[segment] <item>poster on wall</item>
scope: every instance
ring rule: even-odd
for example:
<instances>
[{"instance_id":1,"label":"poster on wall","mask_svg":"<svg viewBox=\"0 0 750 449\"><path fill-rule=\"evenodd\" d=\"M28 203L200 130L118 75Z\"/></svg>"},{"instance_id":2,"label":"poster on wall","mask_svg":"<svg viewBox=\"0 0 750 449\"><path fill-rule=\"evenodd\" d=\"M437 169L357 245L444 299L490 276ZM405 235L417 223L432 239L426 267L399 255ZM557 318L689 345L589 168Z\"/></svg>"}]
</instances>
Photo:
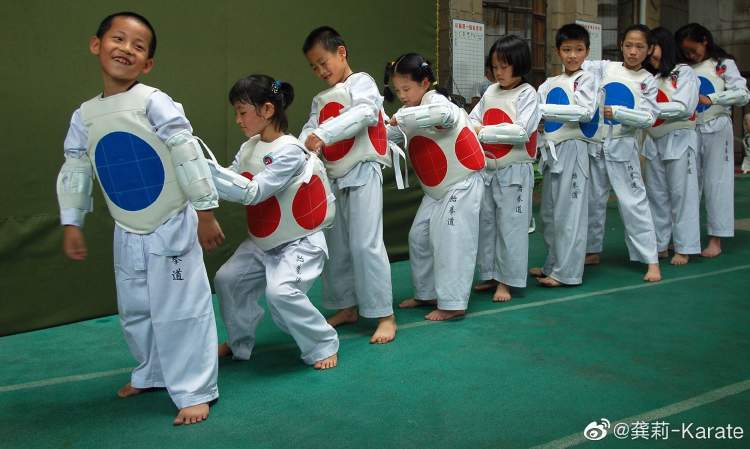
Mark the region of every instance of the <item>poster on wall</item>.
<instances>
[{"instance_id":1,"label":"poster on wall","mask_svg":"<svg viewBox=\"0 0 750 449\"><path fill-rule=\"evenodd\" d=\"M590 50L588 60L602 60L602 25L600 24L591 22L576 20L576 24L583 26L588 32L590 36Z\"/></svg>"},{"instance_id":2,"label":"poster on wall","mask_svg":"<svg viewBox=\"0 0 750 449\"><path fill-rule=\"evenodd\" d=\"M484 79L484 37L485 31L483 23L453 19L452 24L452 64L453 94L462 96L466 101L470 101L472 97L478 95L479 87Z\"/></svg>"}]
</instances>

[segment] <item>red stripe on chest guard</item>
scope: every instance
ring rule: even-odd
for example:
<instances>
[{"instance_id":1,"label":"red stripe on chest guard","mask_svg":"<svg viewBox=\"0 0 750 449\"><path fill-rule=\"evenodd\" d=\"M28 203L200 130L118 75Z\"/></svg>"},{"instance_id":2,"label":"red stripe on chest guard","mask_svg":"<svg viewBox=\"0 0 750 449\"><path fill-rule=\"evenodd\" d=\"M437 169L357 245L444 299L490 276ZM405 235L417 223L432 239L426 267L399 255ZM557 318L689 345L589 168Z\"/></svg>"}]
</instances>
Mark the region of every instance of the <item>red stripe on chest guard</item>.
<instances>
[{"instance_id":1,"label":"red stripe on chest guard","mask_svg":"<svg viewBox=\"0 0 750 449\"><path fill-rule=\"evenodd\" d=\"M483 125L494 125L504 123L513 123L509 116L502 110L498 108L492 108L485 111L482 121ZM514 145L510 144L482 144L486 156L491 159L498 159L503 157L509 153Z\"/></svg>"},{"instance_id":2,"label":"red stripe on chest guard","mask_svg":"<svg viewBox=\"0 0 750 449\"><path fill-rule=\"evenodd\" d=\"M663 90L659 89L658 88L656 100L657 98L657 103L664 103L669 102L669 100L666 94ZM659 126L665 122L665 120L663 119L657 119L654 124L653 127L655 127Z\"/></svg>"},{"instance_id":3,"label":"red stripe on chest guard","mask_svg":"<svg viewBox=\"0 0 750 449\"><path fill-rule=\"evenodd\" d=\"M387 146L387 133L386 128L384 122L382 113L379 113L379 119L377 124L368 128L368 135L371 142L377 153L382 156L386 154Z\"/></svg>"},{"instance_id":4,"label":"red stripe on chest guard","mask_svg":"<svg viewBox=\"0 0 750 449\"><path fill-rule=\"evenodd\" d=\"M328 145L323 146L322 153L323 157L328 161L333 162L341 159L346 156L354 144L354 138L350 138ZM321 110L319 114L319 122L320 124L324 123L327 119L339 116L341 110L344 106L341 104L336 102L332 102L326 104Z\"/></svg>"},{"instance_id":5,"label":"red stripe on chest guard","mask_svg":"<svg viewBox=\"0 0 750 449\"><path fill-rule=\"evenodd\" d=\"M480 144L478 140L468 127L464 127L457 137L455 145L455 153L458 160L463 166L471 170L482 170L485 166L485 158Z\"/></svg>"},{"instance_id":6,"label":"red stripe on chest guard","mask_svg":"<svg viewBox=\"0 0 750 449\"><path fill-rule=\"evenodd\" d=\"M266 200L256 205L246 205L246 211L247 223L249 232L255 237L262 238L270 236L279 226L281 219L281 209L278 201L275 197L271 197ZM253 175L247 171L240 174L251 180L253 179Z\"/></svg>"},{"instance_id":7,"label":"red stripe on chest guard","mask_svg":"<svg viewBox=\"0 0 750 449\"><path fill-rule=\"evenodd\" d=\"M438 185L445 177L447 173L447 160L440 146L432 140L423 136L415 136L408 142L408 148L409 158L420 181L427 187L433 187Z\"/></svg>"},{"instance_id":8,"label":"red stripe on chest guard","mask_svg":"<svg viewBox=\"0 0 750 449\"><path fill-rule=\"evenodd\" d=\"M303 184L295 195L292 205L292 213L297 223L303 228L310 230L319 226L324 222L327 212L327 194L323 183L320 177L313 175L309 183Z\"/></svg>"}]
</instances>

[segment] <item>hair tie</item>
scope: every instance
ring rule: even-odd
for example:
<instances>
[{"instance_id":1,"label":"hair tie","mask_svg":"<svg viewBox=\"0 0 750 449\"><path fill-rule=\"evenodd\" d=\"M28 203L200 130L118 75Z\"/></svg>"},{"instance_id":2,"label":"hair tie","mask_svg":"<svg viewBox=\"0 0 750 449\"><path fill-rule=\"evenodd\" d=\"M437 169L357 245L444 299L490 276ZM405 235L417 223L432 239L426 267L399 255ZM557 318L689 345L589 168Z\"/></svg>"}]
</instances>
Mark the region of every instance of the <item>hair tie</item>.
<instances>
[{"instance_id":1,"label":"hair tie","mask_svg":"<svg viewBox=\"0 0 750 449\"><path fill-rule=\"evenodd\" d=\"M271 90L274 95L276 95L279 93L281 84L281 81L277 80L274 80L271 86Z\"/></svg>"},{"instance_id":2,"label":"hair tie","mask_svg":"<svg viewBox=\"0 0 750 449\"><path fill-rule=\"evenodd\" d=\"M426 62L422 62L420 66L423 68L425 68L429 66L430 65Z\"/></svg>"}]
</instances>

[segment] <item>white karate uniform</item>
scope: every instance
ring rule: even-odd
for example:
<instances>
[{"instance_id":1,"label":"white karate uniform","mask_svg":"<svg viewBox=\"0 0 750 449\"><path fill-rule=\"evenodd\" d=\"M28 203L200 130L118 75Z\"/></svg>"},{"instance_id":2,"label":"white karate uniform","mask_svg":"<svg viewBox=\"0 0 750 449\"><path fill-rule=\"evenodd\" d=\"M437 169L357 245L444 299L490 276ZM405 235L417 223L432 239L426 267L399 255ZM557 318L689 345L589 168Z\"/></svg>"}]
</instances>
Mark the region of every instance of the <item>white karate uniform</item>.
<instances>
[{"instance_id":1,"label":"white karate uniform","mask_svg":"<svg viewBox=\"0 0 750 449\"><path fill-rule=\"evenodd\" d=\"M119 316L125 338L131 352L139 364L131 373L131 386L138 388L166 387L176 407L181 408L208 402L218 397L217 379L218 369L216 328L210 287L197 235L197 215L193 206L189 205L149 234L137 234L129 232L116 223L114 230L114 262ZM192 133L192 129L180 105L162 92L156 91L149 98L146 114L158 137L164 141L179 132L186 130ZM73 114L64 145L65 154L69 157L82 157L87 151L88 133L78 108ZM62 209L61 220L63 225L83 226L85 211L74 209Z\"/></svg>"},{"instance_id":2,"label":"white karate uniform","mask_svg":"<svg viewBox=\"0 0 750 449\"><path fill-rule=\"evenodd\" d=\"M699 137L699 149L697 153L697 161L699 169L699 182L702 190L706 210L707 232L708 236L725 237L734 237L734 138L731 117L731 106L725 106L726 114L717 117L705 124L698 124L697 129ZM747 81L741 76L734 59L725 59L721 62L726 66L726 70L721 76L725 82L725 90L747 90ZM734 106L742 106L748 102L744 101Z\"/></svg>"},{"instance_id":3,"label":"white karate uniform","mask_svg":"<svg viewBox=\"0 0 750 449\"><path fill-rule=\"evenodd\" d=\"M360 315L367 318L382 318L393 314L391 273L389 261L384 242L382 217L383 201L382 187L383 179L381 165L376 161L359 162L344 176L331 180L333 192L336 198L337 209L332 227L324 231L331 256L323 271L323 304L326 308L341 309L357 306ZM353 106L364 104L372 107L376 115L380 113L383 99L373 79L365 73L353 73L343 83L351 96ZM302 143L319 126L317 106L313 103L310 116L299 135L299 139Z\"/></svg>"},{"instance_id":4,"label":"white karate uniform","mask_svg":"<svg viewBox=\"0 0 750 449\"><path fill-rule=\"evenodd\" d=\"M440 200L424 194L409 232L409 256L415 299L422 300L437 299L437 307L442 310L463 310L467 308L473 280L477 253L479 224L479 211L485 187L481 173L476 172L467 178L454 184ZM455 118L462 112L444 96L434 91L428 91L420 104L445 104L455 109ZM388 126L388 139L400 145L404 145L403 133L396 127Z\"/></svg>"},{"instance_id":5,"label":"white karate uniform","mask_svg":"<svg viewBox=\"0 0 750 449\"><path fill-rule=\"evenodd\" d=\"M493 279L509 286L521 288L526 286L528 266L528 233L532 209L532 196L534 181L532 162L520 162L495 170L487 169L482 173L485 180L485 189L480 210L479 244L477 258L480 280ZM527 84L516 100L517 119L514 123L525 129L529 136L536 132L541 116L538 107L538 95L532 86ZM482 118L485 111L484 95L468 116L475 127L482 126Z\"/></svg>"},{"instance_id":6,"label":"white karate uniform","mask_svg":"<svg viewBox=\"0 0 750 449\"><path fill-rule=\"evenodd\" d=\"M646 159L645 170L645 179L647 194L655 228L658 252L667 251L671 239L673 243L675 252L682 254L695 254L701 252L700 239L698 169L696 165L696 153L698 146L698 136L695 129L676 129L657 139L649 135L645 139L643 155ZM669 82L676 83L676 89L669 101L684 106L681 116L678 120L685 120L693 114L698 103L698 93L699 83L694 71L687 65L680 64L675 68L674 75Z\"/></svg>"},{"instance_id":7,"label":"white karate uniform","mask_svg":"<svg viewBox=\"0 0 750 449\"><path fill-rule=\"evenodd\" d=\"M606 212L606 206L610 190L614 190L618 200L618 208L625 228L626 244L631 260L647 264L658 263L655 230L641 173L637 138L634 134L611 139L605 138L601 145L590 145L590 173L587 253L602 253ZM653 77L649 75L645 80L641 96L635 109L652 115L654 123L658 108L656 101L657 86ZM583 65L583 69L592 73L600 88L608 64L622 64L621 62L599 61L586 61ZM606 136L608 125L602 122Z\"/></svg>"},{"instance_id":8,"label":"white karate uniform","mask_svg":"<svg viewBox=\"0 0 750 449\"><path fill-rule=\"evenodd\" d=\"M222 317L227 329L230 347L235 359L244 360L249 359L255 344L256 329L264 313L258 302L264 293L273 321L285 332L291 335L301 350L301 357L306 364L313 364L338 352L339 342L337 334L311 302L306 294L321 273L327 256L327 245L322 231L317 231L305 237L286 243L267 251L263 250L249 238L242 243L231 257L218 271L215 278L216 289L220 297ZM306 159L303 151L295 145L286 145L273 152L273 161L252 179L258 186L258 192L250 204L257 205L287 188L304 167ZM239 152L231 167L233 171L239 173Z\"/></svg>"},{"instance_id":9,"label":"white karate uniform","mask_svg":"<svg viewBox=\"0 0 750 449\"><path fill-rule=\"evenodd\" d=\"M592 144L580 138L566 140L555 145L556 159L549 148L543 148L541 168L544 176L540 214L544 227L544 238L548 252L542 271L544 275L568 285L577 285L582 283L586 250L586 236L588 228L588 183L589 173L588 146ZM597 105L597 84L590 74L583 70L571 76L576 77L573 104L585 109L585 116L577 117L576 122L587 123L593 118ZM544 104L551 88L549 79L539 87L540 103Z\"/></svg>"}]
</instances>

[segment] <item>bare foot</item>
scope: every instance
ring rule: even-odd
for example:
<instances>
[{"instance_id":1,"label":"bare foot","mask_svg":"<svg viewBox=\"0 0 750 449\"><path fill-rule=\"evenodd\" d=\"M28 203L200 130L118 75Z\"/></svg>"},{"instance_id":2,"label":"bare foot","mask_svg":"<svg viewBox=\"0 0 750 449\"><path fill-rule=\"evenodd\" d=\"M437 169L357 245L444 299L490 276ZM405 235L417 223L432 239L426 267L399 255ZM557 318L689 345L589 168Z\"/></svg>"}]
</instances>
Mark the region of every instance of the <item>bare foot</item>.
<instances>
[{"instance_id":1,"label":"bare foot","mask_svg":"<svg viewBox=\"0 0 750 449\"><path fill-rule=\"evenodd\" d=\"M541 277L545 277L545 275L540 267L534 267L528 270L528 274L534 277L540 278Z\"/></svg>"},{"instance_id":2,"label":"bare foot","mask_svg":"<svg viewBox=\"0 0 750 449\"><path fill-rule=\"evenodd\" d=\"M426 300L422 300L411 298L401 302L399 305L399 308L412 308L428 306L433 306L437 304L437 300L435 299Z\"/></svg>"},{"instance_id":3,"label":"bare foot","mask_svg":"<svg viewBox=\"0 0 750 449\"><path fill-rule=\"evenodd\" d=\"M510 301L512 297L508 286L502 283L498 283L497 287L492 299L493 302L505 302Z\"/></svg>"},{"instance_id":4,"label":"bare foot","mask_svg":"<svg viewBox=\"0 0 750 449\"><path fill-rule=\"evenodd\" d=\"M687 264L689 260L689 256L684 254L675 253L670 262L673 265L683 265Z\"/></svg>"},{"instance_id":5,"label":"bare foot","mask_svg":"<svg viewBox=\"0 0 750 449\"><path fill-rule=\"evenodd\" d=\"M324 370L336 367L337 365L337 354L334 355L318 361L314 363L314 368L320 370Z\"/></svg>"},{"instance_id":6,"label":"bare foot","mask_svg":"<svg viewBox=\"0 0 750 449\"><path fill-rule=\"evenodd\" d=\"M187 425L194 424L206 420L209 414L209 407L208 402L196 405L187 407L181 409L173 422L173 426Z\"/></svg>"},{"instance_id":7,"label":"bare foot","mask_svg":"<svg viewBox=\"0 0 750 449\"><path fill-rule=\"evenodd\" d=\"M131 385L131 383L127 383L117 391L117 396L121 398L126 398L132 396L137 395L145 391L147 389L136 388Z\"/></svg>"},{"instance_id":8,"label":"bare foot","mask_svg":"<svg viewBox=\"0 0 750 449\"><path fill-rule=\"evenodd\" d=\"M600 262L600 255L597 253L591 253L586 255L585 260L585 265L598 265Z\"/></svg>"},{"instance_id":9,"label":"bare foot","mask_svg":"<svg viewBox=\"0 0 750 449\"><path fill-rule=\"evenodd\" d=\"M659 263L649 264L647 272L643 279L648 282L657 282L662 280L661 271L660 273Z\"/></svg>"},{"instance_id":10,"label":"bare foot","mask_svg":"<svg viewBox=\"0 0 750 449\"><path fill-rule=\"evenodd\" d=\"M668 258L669 254L669 251L667 250L659 252L658 253L658 258L660 259L664 259Z\"/></svg>"},{"instance_id":11,"label":"bare foot","mask_svg":"<svg viewBox=\"0 0 750 449\"><path fill-rule=\"evenodd\" d=\"M722 251L721 246L721 242L720 237L710 236L708 246L701 252L701 256L705 257L710 258L716 257L720 255Z\"/></svg>"},{"instance_id":12,"label":"bare foot","mask_svg":"<svg viewBox=\"0 0 750 449\"><path fill-rule=\"evenodd\" d=\"M356 306L339 310L331 316L326 320L331 326L336 327L340 325L354 323L358 321L358 311Z\"/></svg>"},{"instance_id":13,"label":"bare foot","mask_svg":"<svg viewBox=\"0 0 750 449\"><path fill-rule=\"evenodd\" d=\"M397 328L396 324L395 315L392 315L385 317L379 319L378 325L374 333L371 338L370 343L377 344L385 344L394 340L395 338Z\"/></svg>"},{"instance_id":14,"label":"bare foot","mask_svg":"<svg viewBox=\"0 0 750 449\"><path fill-rule=\"evenodd\" d=\"M435 321L442 321L454 319L465 316L465 310L445 310L437 309L424 316L426 320Z\"/></svg>"},{"instance_id":15,"label":"bare foot","mask_svg":"<svg viewBox=\"0 0 750 449\"><path fill-rule=\"evenodd\" d=\"M542 286L545 287L551 287L549 288L560 287L565 285L561 283L553 278L549 277L540 277L542 278L537 278L538 283Z\"/></svg>"},{"instance_id":16,"label":"bare foot","mask_svg":"<svg viewBox=\"0 0 750 449\"><path fill-rule=\"evenodd\" d=\"M481 292L488 291L495 288L497 286L498 282L494 280L487 280L479 283L474 286L473 288L475 292Z\"/></svg>"},{"instance_id":17,"label":"bare foot","mask_svg":"<svg viewBox=\"0 0 750 449\"><path fill-rule=\"evenodd\" d=\"M222 344L218 345L218 351L217 349L218 356L219 358L230 357L232 356L232 352L227 342L223 342Z\"/></svg>"}]
</instances>

